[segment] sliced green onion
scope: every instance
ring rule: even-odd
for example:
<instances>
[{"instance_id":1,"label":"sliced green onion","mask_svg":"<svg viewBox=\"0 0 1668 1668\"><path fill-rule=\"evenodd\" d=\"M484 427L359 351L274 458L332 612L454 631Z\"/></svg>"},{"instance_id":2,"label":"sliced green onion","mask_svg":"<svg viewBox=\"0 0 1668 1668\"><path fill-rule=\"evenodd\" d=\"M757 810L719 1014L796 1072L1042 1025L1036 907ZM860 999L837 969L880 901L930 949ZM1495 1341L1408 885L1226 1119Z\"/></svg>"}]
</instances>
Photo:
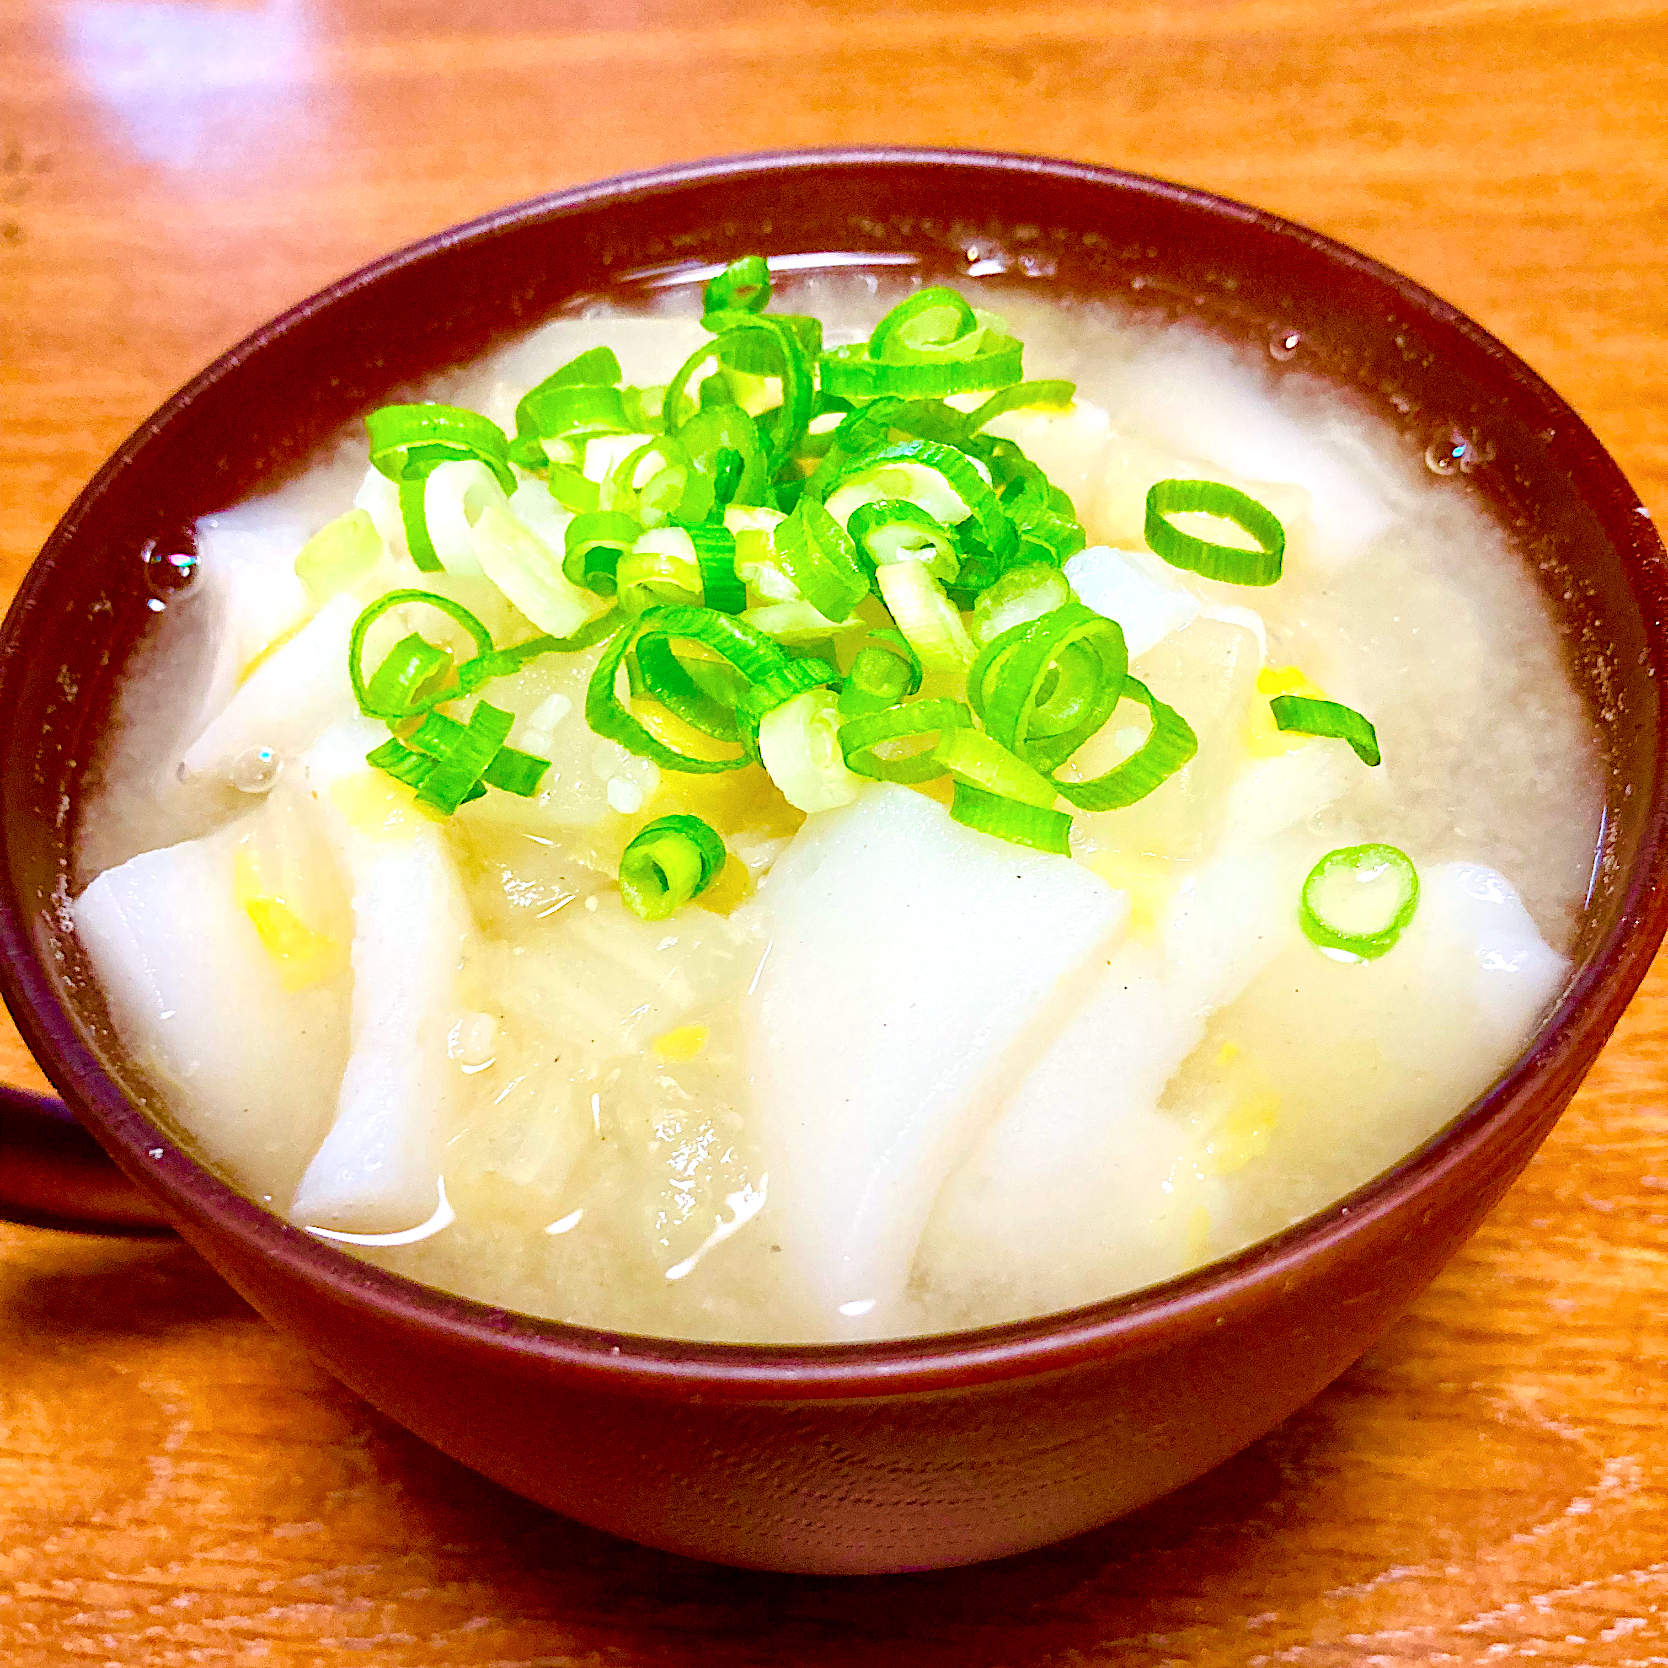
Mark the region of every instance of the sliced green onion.
<instances>
[{"instance_id":1,"label":"sliced green onion","mask_svg":"<svg viewBox=\"0 0 1668 1668\"><path fill-rule=\"evenodd\" d=\"M1147 493L1144 536L1151 550L1173 566L1213 579L1251 586L1266 586L1280 579L1286 538L1282 523L1267 508L1235 488L1213 481L1172 479L1158 482ZM1168 518L1183 513L1204 513L1232 522L1258 543L1252 550L1206 541L1176 528Z\"/></svg>"},{"instance_id":2,"label":"sliced green onion","mask_svg":"<svg viewBox=\"0 0 1668 1668\"><path fill-rule=\"evenodd\" d=\"M840 724L835 698L826 688L806 689L773 707L760 721L757 742L760 759L773 782L790 804L807 814L836 808L856 800L862 782L845 764L838 736Z\"/></svg>"},{"instance_id":3,"label":"sliced green onion","mask_svg":"<svg viewBox=\"0 0 1668 1668\"><path fill-rule=\"evenodd\" d=\"M1055 776L1050 778L1060 794L1082 809L1099 812L1124 807L1142 799L1188 763L1197 753L1197 737L1185 719L1173 708L1158 700L1141 681L1126 675L1121 688L1121 697L1141 701L1148 709L1152 721L1149 734L1138 750L1103 775L1083 781L1068 781Z\"/></svg>"},{"instance_id":4,"label":"sliced green onion","mask_svg":"<svg viewBox=\"0 0 1668 1668\"><path fill-rule=\"evenodd\" d=\"M632 514L646 528L655 528L674 520L686 523L703 521L713 504L711 480L695 468L680 442L672 436L658 436L636 448L616 464L603 483L598 501L604 510Z\"/></svg>"},{"instance_id":5,"label":"sliced green onion","mask_svg":"<svg viewBox=\"0 0 1668 1668\"><path fill-rule=\"evenodd\" d=\"M391 739L366 754L366 763L414 789L420 786L434 766L434 759L409 748L397 739Z\"/></svg>"},{"instance_id":6,"label":"sliced green onion","mask_svg":"<svg viewBox=\"0 0 1668 1668\"><path fill-rule=\"evenodd\" d=\"M550 769L551 761L504 745L494 756L483 773L482 780L489 786L526 798L534 797L545 772Z\"/></svg>"},{"instance_id":7,"label":"sliced green onion","mask_svg":"<svg viewBox=\"0 0 1668 1668\"><path fill-rule=\"evenodd\" d=\"M732 503L757 504L769 485L769 463L757 423L737 405L704 407L679 427L676 434L694 466L713 481L715 502L724 508ZM725 457L734 460L726 466Z\"/></svg>"},{"instance_id":8,"label":"sliced green onion","mask_svg":"<svg viewBox=\"0 0 1668 1668\"><path fill-rule=\"evenodd\" d=\"M647 825L628 843L621 857L618 879L623 902L636 916L647 921L664 920L707 888L724 868L728 854L721 836L700 817L680 814L663 817Z\"/></svg>"},{"instance_id":9,"label":"sliced green onion","mask_svg":"<svg viewBox=\"0 0 1668 1668\"><path fill-rule=\"evenodd\" d=\"M595 511L576 515L564 530L565 552L562 565L564 575L572 585L584 587L601 596L613 596L617 589L617 568L622 555L633 547L644 531L634 518L623 513Z\"/></svg>"},{"instance_id":10,"label":"sliced green onion","mask_svg":"<svg viewBox=\"0 0 1668 1668\"><path fill-rule=\"evenodd\" d=\"M851 514L845 531L876 567L900 560L923 561L935 578L945 582L954 578L960 565L960 554L950 531L924 509L909 500L883 498L859 505Z\"/></svg>"},{"instance_id":11,"label":"sliced green onion","mask_svg":"<svg viewBox=\"0 0 1668 1668\"><path fill-rule=\"evenodd\" d=\"M884 628L873 633L854 658L839 697L842 716L851 717L892 706L921 689L923 671L919 659L899 631Z\"/></svg>"},{"instance_id":12,"label":"sliced green onion","mask_svg":"<svg viewBox=\"0 0 1668 1668\"><path fill-rule=\"evenodd\" d=\"M368 682L363 704L366 711L390 719L411 717L434 703L433 698L452 666L452 653L412 632L393 646Z\"/></svg>"},{"instance_id":13,"label":"sliced green onion","mask_svg":"<svg viewBox=\"0 0 1668 1668\"><path fill-rule=\"evenodd\" d=\"M1000 388L1021 380L1024 353L1021 344L1009 338L986 337L980 352L972 358L935 362L883 363L870 358L867 344L855 344L823 354L820 364L821 388L826 395L860 401L888 395L904 398L940 397Z\"/></svg>"},{"instance_id":14,"label":"sliced green onion","mask_svg":"<svg viewBox=\"0 0 1668 1668\"><path fill-rule=\"evenodd\" d=\"M914 439L887 444L852 460L835 478L825 501L837 520L847 522L860 504L886 498L910 499L946 525L969 521L989 553L1000 558L1010 552L1016 542L1013 527L980 467L970 455L938 441Z\"/></svg>"},{"instance_id":15,"label":"sliced green onion","mask_svg":"<svg viewBox=\"0 0 1668 1668\"><path fill-rule=\"evenodd\" d=\"M622 371L615 353L608 346L597 346L582 352L566 363L538 386L546 389L570 385L616 385L621 381Z\"/></svg>"},{"instance_id":16,"label":"sliced green onion","mask_svg":"<svg viewBox=\"0 0 1668 1668\"><path fill-rule=\"evenodd\" d=\"M895 437L930 439L963 448L968 438L967 416L939 399L906 399L884 395L845 415L835 432L833 444L849 458L891 443Z\"/></svg>"},{"instance_id":17,"label":"sliced green onion","mask_svg":"<svg viewBox=\"0 0 1668 1668\"><path fill-rule=\"evenodd\" d=\"M796 327L782 317L731 312L720 315L725 328L714 340L692 354L668 384L664 410L669 433L676 433L690 415L683 407L691 404L687 391L688 383L709 360L721 366L738 357L749 359L755 349L772 363L772 373L781 377L781 404L771 413L758 419L762 430L768 424L767 472L772 475L787 460L806 431L812 415L815 387L810 363Z\"/></svg>"},{"instance_id":18,"label":"sliced green onion","mask_svg":"<svg viewBox=\"0 0 1668 1668\"><path fill-rule=\"evenodd\" d=\"M597 512L600 500L600 490L598 484L588 479L581 470L564 464L551 462L546 468L545 479L547 487L556 502L577 515Z\"/></svg>"},{"instance_id":19,"label":"sliced green onion","mask_svg":"<svg viewBox=\"0 0 1668 1668\"><path fill-rule=\"evenodd\" d=\"M664 768L700 775L741 768L752 761L745 740L734 756L709 759L685 754L654 736L626 707L618 692L618 677L627 655L636 650L640 664L646 652L652 663L660 646L684 641L700 645L733 669L745 684L755 684L789 662L777 644L735 618L709 609L690 607L658 607L647 610L616 636L600 659L587 688L584 717L595 733ZM662 691L680 693L650 679L645 693L660 699Z\"/></svg>"},{"instance_id":20,"label":"sliced green onion","mask_svg":"<svg viewBox=\"0 0 1668 1668\"><path fill-rule=\"evenodd\" d=\"M573 634L586 624L595 610L595 597L572 584L564 575L562 559L505 506L487 505L470 531L470 544L483 572L524 616L543 631L557 637Z\"/></svg>"},{"instance_id":21,"label":"sliced green onion","mask_svg":"<svg viewBox=\"0 0 1668 1668\"><path fill-rule=\"evenodd\" d=\"M587 384L551 386L548 382L526 395L518 406L516 416L518 433L535 435L541 442L586 438L600 434L624 434L636 431L635 414L627 411L624 392L617 387Z\"/></svg>"},{"instance_id":22,"label":"sliced green onion","mask_svg":"<svg viewBox=\"0 0 1668 1668\"><path fill-rule=\"evenodd\" d=\"M370 463L381 473L398 483L423 478L442 462L477 460L490 467L507 495L517 484L508 460L508 440L495 423L476 412L443 404L387 405L366 415L365 422L370 444Z\"/></svg>"},{"instance_id":23,"label":"sliced green onion","mask_svg":"<svg viewBox=\"0 0 1668 1668\"><path fill-rule=\"evenodd\" d=\"M1302 887L1299 909L1299 922L1307 938L1320 948L1338 951L1366 960L1378 958L1392 948L1416 913L1420 892L1418 874L1411 860L1395 846L1375 843L1337 849L1327 854L1312 868ZM1360 902L1346 898L1337 899L1338 888L1351 880L1361 887L1379 887L1387 877L1395 883L1390 907L1381 913L1381 924L1364 931L1353 931L1336 918L1337 902ZM1322 890L1334 893L1333 914L1323 913Z\"/></svg>"},{"instance_id":24,"label":"sliced green onion","mask_svg":"<svg viewBox=\"0 0 1668 1668\"><path fill-rule=\"evenodd\" d=\"M963 781L956 781L950 812L953 819L971 828L1048 853L1069 856L1071 819L1068 814L996 795Z\"/></svg>"},{"instance_id":25,"label":"sliced green onion","mask_svg":"<svg viewBox=\"0 0 1668 1668\"><path fill-rule=\"evenodd\" d=\"M983 332L974 309L953 289L936 285L917 292L891 308L874 327L868 342L868 353L873 360L895 363L931 362L967 359L978 351Z\"/></svg>"},{"instance_id":26,"label":"sliced green onion","mask_svg":"<svg viewBox=\"0 0 1668 1668\"><path fill-rule=\"evenodd\" d=\"M426 517L426 477L417 476L397 482L398 502L409 553L415 566L422 572L441 572L443 566L430 538Z\"/></svg>"},{"instance_id":27,"label":"sliced green onion","mask_svg":"<svg viewBox=\"0 0 1668 1668\"><path fill-rule=\"evenodd\" d=\"M729 614L739 614L746 607L746 587L736 574L736 539L722 523L707 522L686 529L699 567L702 600L706 607Z\"/></svg>"},{"instance_id":28,"label":"sliced green onion","mask_svg":"<svg viewBox=\"0 0 1668 1668\"><path fill-rule=\"evenodd\" d=\"M877 570L877 583L886 606L923 667L930 671L964 672L974 658L973 646L961 617L922 563L911 561L895 562Z\"/></svg>"},{"instance_id":29,"label":"sliced green onion","mask_svg":"<svg viewBox=\"0 0 1668 1668\"><path fill-rule=\"evenodd\" d=\"M735 260L705 286L703 297L704 311L709 314L732 310L754 313L761 312L767 307L771 296L771 280L768 265L764 257L753 254Z\"/></svg>"},{"instance_id":30,"label":"sliced green onion","mask_svg":"<svg viewBox=\"0 0 1668 1668\"><path fill-rule=\"evenodd\" d=\"M502 748L513 722L511 713L479 701L466 725L432 710L424 715L416 731L404 742L387 742L367 756L368 762L416 788L417 801L449 816L467 801L483 794L482 777ZM427 768L415 763L410 754L425 756ZM506 773L516 774L513 764Z\"/></svg>"},{"instance_id":31,"label":"sliced green onion","mask_svg":"<svg viewBox=\"0 0 1668 1668\"><path fill-rule=\"evenodd\" d=\"M294 569L314 604L321 604L342 593L354 590L368 578L382 557L384 542L367 510L357 508L329 522L305 542L295 558Z\"/></svg>"},{"instance_id":32,"label":"sliced green onion","mask_svg":"<svg viewBox=\"0 0 1668 1668\"><path fill-rule=\"evenodd\" d=\"M965 417L966 433L975 434L996 417L1014 409L1068 409L1075 400L1076 384L1063 380L1035 380L1016 383L997 392Z\"/></svg>"},{"instance_id":33,"label":"sliced green onion","mask_svg":"<svg viewBox=\"0 0 1668 1668\"><path fill-rule=\"evenodd\" d=\"M491 634L480 620L464 606L436 593L413 589L387 592L367 606L356 619L349 640L349 678L357 704L366 715L394 723L402 722L425 708L409 703L404 697L412 692L401 684L399 696L381 704L374 700L362 667L363 645L371 626L388 611L407 604L422 604L432 607L462 627L473 641L480 657L491 656L494 648ZM429 706L435 701L433 695L426 697Z\"/></svg>"},{"instance_id":34,"label":"sliced green onion","mask_svg":"<svg viewBox=\"0 0 1668 1668\"><path fill-rule=\"evenodd\" d=\"M1002 744L1039 770L1050 773L1102 727L1116 706L1127 677L1127 650L1120 626L1080 604L1073 603L1011 628L985 644L968 675L968 699L988 730Z\"/></svg>"},{"instance_id":35,"label":"sliced green onion","mask_svg":"<svg viewBox=\"0 0 1668 1668\"><path fill-rule=\"evenodd\" d=\"M630 550L621 556L616 572L619 607L628 614L639 613L650 607L692 605L701 601L702 581L700 566L690 531L683 526L668 525L652 528L640 534Z\"/></svg>"},{"instance_id":36,"label":"sliced green onion","mask_svg":"<svg viewBox=\"0 0 1668 1668\"><path fill-rule=\"evenodd\" d=\"M919 783L944 775L946 767L936 753L940 741L952 729L971 727L972 715L963 703L945 698L907 702L847 720L839 726L838 740L847 768L859 775L892 782ZM899 751L908 742L920 742L916 749Z\"/></svg>"},{"instance_id":37,"label":"sliced green onion","mask_svg":"<svg viewBox=\"0 0 1668 1668\"><path fill-rule=\"evenodd\" d=\"M511 460L529 468L541 467L548 459L542 440L573 432L556 421L553 397L561 391L578 387L612 389L620 382L621 368L613 351L604 346L582 352L534 387L518 403L515 414L516 435L509 448ZM595 503L568 504L573 509L595 509ZM577 431L581 432L611 432L606 428Z\"/></svg>"},{"instance_id":38,"label":"sliced green onion","mask_svg":"<svg viewBox=\"0 0 1668 1668\"><path fill-rule=\"evenodd\" d=\"M1382 760L1374 727L1361 713L1341 703L1292 695L1284 695L1271 698L1270 707L1277 728L1282 731L1345 740L1365 765L1378 766Z\"/></svg>"},{"instance_id":39,"label":"sliced green onion","mask_svg":"<svg viewBox=\"0 0 1668 1668\"><path fill-rule=\"evenodd\" d=\"M775 528L772 536L773 550L800 594L830 622L844 621L870 589L868 580L858 561L856 549L850 536L821 503L802 497L793 514Z\"/></svg>"},{"instance_id":40,"label":"sliced green onion","mask_svg":"<svg viewBox=\"0 0 1668 1668\"><path fill-rule=\"evenodd\" d=\"M938 763L958 781L1011 800L1046 808L1053 806L1058 796L1056 785L988 735L966 726L945 730L933 752Z\"/></svg>"},{"instance_id":41,"label":"sliced green onion","mask_svg":"<svg viewBox=\"0 0 1668 1668\"><path fill-rule=\"evenodd\" d=\"M865 622L856 614L841 622L831 622L808 602L797 599L746 609L742 616L749 624L784 644L809 645L826 643L830 638L864 630Z\"/></svg>"},{"instance_id":42,"label":"sliced green onion","mask_svg":"<svg viewBox=\"0 0 1668 1668\"><path fill-rule=\"evenodd\" d=\"M425 511L425 481L443 463L475 461L487 466L506 495L515 490L516 480L509 462L508 441L496 424L475 412L442 404L388 405L366 415L372 467L397 484L400 509L409 552L415 565L422 571L438 571L443 565L430 537Z\"/></svg>"},{"instance_id":43,"label":"sliced green onion","mask_svg":"<svg viewBox=\"0 0 1668 1668\"><path fill-rule=\"evenodd\" d=\"M1008 570L978 595L974 603L971 632L974 642L981 647L1012 628L1060 608L1075 600L1069 583L1057 567L1040 564L1029 564Z\"/></svg>"}]
</instances>

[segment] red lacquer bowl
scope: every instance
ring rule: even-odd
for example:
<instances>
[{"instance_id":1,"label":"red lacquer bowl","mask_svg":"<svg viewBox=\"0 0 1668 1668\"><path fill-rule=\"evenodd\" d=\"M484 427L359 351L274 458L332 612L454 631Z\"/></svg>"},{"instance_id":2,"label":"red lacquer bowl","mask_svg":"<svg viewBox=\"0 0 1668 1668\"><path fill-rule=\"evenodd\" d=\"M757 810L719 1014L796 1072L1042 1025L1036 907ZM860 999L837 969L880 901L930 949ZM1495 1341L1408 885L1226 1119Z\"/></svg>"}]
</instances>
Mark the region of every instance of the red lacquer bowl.
<instances>
[{"instance_id":1,"label":"red lacquer bowl","mask_svg":"<svg viewBox=\"0 0 1668 1668\"><path fill-rule=\"evenodd\" d=\"M372 1403L442 1449L521 1493L632 1539L706 1558L778 1569L858 1572L952 1565L1034 1547L1125 1513L1202 1473L1275 1425L1350 1364L1435 1275L1542 1141L1622 1012L1663 935L1665 574L1662 546L1619 470L1570 408L1486 332L1410 281L1314 233L1220 198L1106 170L1034 159L930 152L836 152L744 158L629 177L519 205L391 256L304 303L229 352L143 424L80 496L25 579L0 640L0 930L6 1003L63 1098L148 1199L246 1297ZM1419 444L1454 431L1487 439L1494 460L1472 478L1538 565L1609 749L1606 853L1567 994L1511 1070L1421 1149L1351 1196L1275 1238L1187 1277L1122 1299L985 1331L868 1345L786 1348L673 1343L526 1319L439 1293L349 1259L263 1210L202 1165L157 1116L157 1093L122 1054L59 909L77 805L118 678L149 617L140 551L231 503L391 392L536 323L573 296L627 290L645 274L749 252L797 256L910 254L948 275L997 259L1061 296L1118 296L1258 341L1297 331L1307 366L1359 391ZM68 1220L102 1210L70 1197L29 1207Z\"/></svg>"}]
</instances>

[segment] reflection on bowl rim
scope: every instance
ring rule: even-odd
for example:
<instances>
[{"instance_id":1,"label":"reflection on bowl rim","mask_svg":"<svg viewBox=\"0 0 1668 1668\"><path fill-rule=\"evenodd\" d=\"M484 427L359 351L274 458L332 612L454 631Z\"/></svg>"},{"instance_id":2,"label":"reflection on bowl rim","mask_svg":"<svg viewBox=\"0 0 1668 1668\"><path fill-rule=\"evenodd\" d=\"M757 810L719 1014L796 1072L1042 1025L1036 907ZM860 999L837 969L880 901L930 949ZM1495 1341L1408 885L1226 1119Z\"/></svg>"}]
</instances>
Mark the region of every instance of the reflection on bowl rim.
<instances>
[{"instance_id":1,"label":"reflection on bowl rim","mask_svg":"<svg viewBox=\"0 0 1668 1668\"><path fill-rule=\"evenodd\" d=\"M1466 1163L1514 1106L1525 1114L1502 1163L1543 1134L1528 1089L1547 1079L1561 1108L1571 1079L1584 1071L1583 1039L1608 1035L1647 969L1668 920L1668 805L1664 805L1668 735L1660 724L1656 734L1657 804L1642 832L1614 925L1588 952L1569 986L1510 1068L1435 1134L1385 1172L1291 1227L1184 1275L1115 1298L978 1329L834 1344L743 1344L635 1335L515 1313L383 1270L326 1245L253 1201L158 1130L99 1065L49 987L14 899L0 896L0 978L25 1040L43 1060L62 1054L60 1074L71 1097L95 1106L131 1169L143 1161L163 1191L290 1272L349 1305L364 1303L466 1342L510 1351L573 1377L653 1396L787 1401L900 1395L1050 1373L1093 1359L1136 1355L1209 1331L1221 1310L1278 1285L1299 1266L1324 1259L1354 1231ZM102 468L56 528L42 555L70 539L85 508L156 432L248 356L333 302L445 250L563 212L739 177L890 164L1045 176L1107 186L1251 224L1387 284L1424 316L1461 333L1512 382L1519 396L1556 417L1560 444L1608 503L1610 532L1641 605L1643 630L1668 665L1668 567L1647 513L1598 441L1562 399L1512 353L1463 314L1394 270L1300 225L1214 194L1112 169L1042 158L955 150L844 147L740 156L625 175L515 204L395 251L302 301L223 354L147 419ZM8 617L4 640L12 644L46 580L50 563L37 563L26 576ZM1615 536L1631 516L1628 540Z\"/></svg>"}]
</instances>

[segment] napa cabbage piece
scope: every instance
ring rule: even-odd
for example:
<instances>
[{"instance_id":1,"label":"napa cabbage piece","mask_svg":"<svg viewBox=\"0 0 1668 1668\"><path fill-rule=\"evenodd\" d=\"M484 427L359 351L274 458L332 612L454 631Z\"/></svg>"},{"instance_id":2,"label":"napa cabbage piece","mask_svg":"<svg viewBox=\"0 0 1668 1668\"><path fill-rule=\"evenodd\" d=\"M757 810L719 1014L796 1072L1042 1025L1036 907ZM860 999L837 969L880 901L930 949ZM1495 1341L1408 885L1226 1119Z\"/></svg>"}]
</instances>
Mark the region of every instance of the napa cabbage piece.
<instances>
[{"instance_id":1,"label":"napa cabbage piece","mask_svg":"<svg viewBox=\"0 0 1668 1668\"><path fill-rule=\"evenodd\" d=\"M386 736L385 729L361 718L327 732L301 760L307 787L318 807L324 833L351 897L353 909L351 1042L332 1123L289 1203L289 1215L297 1224L358 1233L399 1232L426 1222L435 1211L443 1145L459 1078L447 1055L447 1036L459 1007L458 982L473 926L443 828L417 809L410 791L365 764L365 754Z\"/></svg>"},{"instance_id":2,"label":"napa cabbage piece","mask_svg":"<svg viewBox=\"0 0 1668 1668\"><path fill-rule=\"evenodd\" d=\"M328 602L292 637L260 661L182 755L184 776L228 777L237 759L256 749L269 748L283 757L303 750L333 725L349 720L357 710L348 674L348 644L361 605L353 595L341 595Z\"/></svg>"},{"instance_id":3,"label":"napa cabbage piece","mask_svg":"<svg viewBox=\"0 0 1668 1668\"><path fill-rule=\"evenodd\" d=\"M875 785L848 807L811 817L772 869L760 893L770 948L743 1010L752 1079L752 1126L768 1176L770 1235L804 1294L815 1336L858 1336L895 1329L917 1244L945 1175L1052 1037L1119 940L1128 914L1124 896L1072 860L1023 850L955 824L941 805L899 786Z\"/></svg>"},{"instance_id":4,"label":"napa cabbage piece","mask_svg":"<svg viewBox=\"0 0 1668 1668\"><path fill-rule=\"evenodd\" d=\"M260 1193L288 1196L329 1125L347 1050L347 952L333 872L320 850L318 829L302 818L280 832L273 826L286 800L281 793L252 814L203 837L145 853L100 874L71 905L74 928L107 999L117 1032L136 1063L169 1098L170 1107L209 1160ZM288 865L318 868L309 889L325 895L322 907L298 906L294 885L261 880Z\"/></svg>"}]
</instances>

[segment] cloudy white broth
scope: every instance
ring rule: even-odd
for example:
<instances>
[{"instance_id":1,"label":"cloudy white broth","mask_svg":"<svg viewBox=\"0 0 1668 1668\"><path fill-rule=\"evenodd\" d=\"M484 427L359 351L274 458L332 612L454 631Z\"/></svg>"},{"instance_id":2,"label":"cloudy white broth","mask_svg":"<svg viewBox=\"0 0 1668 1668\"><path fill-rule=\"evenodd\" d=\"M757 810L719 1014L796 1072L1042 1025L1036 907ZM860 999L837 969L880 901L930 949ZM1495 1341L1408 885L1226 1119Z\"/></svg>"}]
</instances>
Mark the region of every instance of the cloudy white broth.
<instances>
[{"instance_id":1,"label":"cloudy white broth","mask_svg":"<svg viewBox=\"0 0 1668 1668\"><path fill-rule=\"evenodd\" d=\"M123 1042L196 1152L280 1216L380 1266L504 1308L642 1335L816 1342L929 1333L1061 1310L1178 1275L1291 1224L1384 1170L1446 1123L1513 1059L1565 982L1602 821L1599 748L1537 583L1466 479L1304 368L1180 324L991 283L948 292L852 271L777 281L741 261L703 289L679 285L636 311L590 304L384 408L296 476L197 527L197 563L163 567L154 629L129 676L79 835L74 922Z\"/></svg>"}]
</instances>

